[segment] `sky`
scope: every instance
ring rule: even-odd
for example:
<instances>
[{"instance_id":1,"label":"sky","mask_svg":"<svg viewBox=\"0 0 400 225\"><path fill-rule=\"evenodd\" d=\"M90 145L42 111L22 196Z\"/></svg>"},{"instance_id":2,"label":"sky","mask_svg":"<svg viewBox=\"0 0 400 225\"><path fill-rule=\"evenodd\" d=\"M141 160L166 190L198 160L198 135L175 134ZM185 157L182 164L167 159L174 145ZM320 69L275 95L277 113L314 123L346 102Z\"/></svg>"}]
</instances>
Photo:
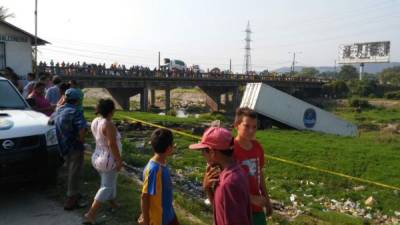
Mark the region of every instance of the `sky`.
<instances>
[{"instance_id":1,"label":"sky","mask_svg":"<svg viewBox=\"0 0 400 225\"><path fill-rule=\"evenodd\" d=\"M334 62L337 58L339 45L358 42L377 41L391 41L391 61L400 61L400 0L243 0L94 0L38 0L38 36L50 42L49 46L39 47L38 60L48 61L52 59L56 61L97 63L135 65L155 67L158 63L158 51L162 58L181 59L189 65L195 64L204 69L218 67L224 70L229 68L229 62L231 58L233 71L242 73L244 63L245 31L248 20L252 29L251 56L253 69L258 71L274 69L290 65L295 51L297 66L334 66ZM9 9L15 16L7 21L29 32L34 33L34 0L1 0L0 4Z\"/></svg>"}]
</instances>

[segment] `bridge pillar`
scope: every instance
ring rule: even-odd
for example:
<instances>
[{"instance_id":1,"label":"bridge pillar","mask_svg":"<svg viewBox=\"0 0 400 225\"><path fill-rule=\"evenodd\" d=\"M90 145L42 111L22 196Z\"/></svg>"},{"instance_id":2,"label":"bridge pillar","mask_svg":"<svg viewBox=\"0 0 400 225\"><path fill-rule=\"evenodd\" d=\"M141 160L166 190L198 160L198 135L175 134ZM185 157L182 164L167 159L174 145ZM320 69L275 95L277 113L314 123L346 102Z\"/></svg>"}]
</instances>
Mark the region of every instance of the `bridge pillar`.
<instances>
[{"instance_id":1,"label":"bridge pillar","mask_svg":"<svg viewBox=\"0 0 400 225\"><path fill-rule=\"evenodd\" d=\"M233 87L232 94L232 109L234 113L236 110L240 105L240 97L239 86L237 87Z\"/></svg>"},{"instance_id":2,"label":"bridge pillar","mask_svg":"<svg viewBox=\"0 0 400 225\"><path fill-rule=\"evenodd\" d=\"M222 94L226 92L226 91L227 90L222 87L200 87L206 94L206 104L209 108L210 106L211 111L216 112L220 111L222 109L221 96Z\"/></svg>"},{"instance_id":3,"label":"bridge pillar","mask_svg":"<svg viewBox=\"0 0 400 225\"><path fill-rule=\"evenodd\" d=\"M149 88L145 87L141 90L140 95L140 111L145 112L149 111L148 110L148 89Z\"/></svg>"},{"instance_id":4,"label":"bridge pillar","mask_svg":"<svg viewBox=\"0 0 400 225\"><path fill-rule=\"evenodd\" d=\"M151 106L155 106L156 100L155 92L156 90L155 89L151 89L150 94L150 104Z\"/></svg>"},{"instance_id":5,"label":"bridge pillar","mask_svg":"<svg viewBox=\"0 0 400 225\"><path fill-rule=\"evenodd\" d=\"M171 97L170 90L171 90L169 87L165 89L165 111L168 112L170 111L171 107Z\"/></svg>"},{"instance_id":6,"label":"bridge pillar","mask_svg":"<svg viewBox=\"0 0 400 225\"><path fill-rule=\"evenodd\" d=\"M129 111L130 109L130 97L135 95L139 93L140 91L139 89L131 88L107 88L107 90L113 98L123 110Z\"/></svg>"}]
</instances>

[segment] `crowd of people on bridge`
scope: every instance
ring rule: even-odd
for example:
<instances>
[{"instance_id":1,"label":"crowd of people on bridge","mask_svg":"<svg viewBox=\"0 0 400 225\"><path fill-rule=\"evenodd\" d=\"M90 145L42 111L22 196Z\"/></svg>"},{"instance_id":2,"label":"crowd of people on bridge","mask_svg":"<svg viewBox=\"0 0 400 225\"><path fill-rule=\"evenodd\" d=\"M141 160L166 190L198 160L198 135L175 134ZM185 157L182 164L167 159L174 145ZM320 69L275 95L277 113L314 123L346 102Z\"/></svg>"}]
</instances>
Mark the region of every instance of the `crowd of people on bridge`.
<instances>
[{"instance_id":1,"label":"crowd of people on bridge","mask_svg":"<svg viewBox=\"0 0 400 225\"><path fill-rule=\"evenodd\" d=\"M197 79L202 78L223 79L256 80L302 81L303 82L321 82L323 81L315 78L301 77L296 77L288 75L270 75L267 71L267 73L258 74L254 72L247 74L236 74L229 70L223 71L218 68L209 69L205 72L198 70L200 69L187 68L179 70L178 69L161 66L158 68L156 67L152 69L145 66L132 66L128 67L123 64L114 63L107 67L105 63L93 64L95 63L77 62L68 62L54 63L52 59L50 63L40 62L38 66L39 71L64 76L84 75L87 76L107 76L130 77L143 77L166 78L188 78Z\"/></svg>"},{"instance_id":2,"label":"crowd of people on bridge","mask_svg":"<svg viewBox=\"0 0 400 225\"><path fill-rule=\"evenodd\" d=\"M54 63L52 59L49 63L43 62L39 62L38 68L42 72L47 72L53 74L70 76L75 75L89 75L94 76L98 75L121 76L132 76L155 77L168 77L172 78L179 77L201 77L205 75L198 70L194 70L193 68L187 68L183 70L171 69L166 67L154 68L152 69L148 67L142 66L134 66L128 67L123 64L111 64L108 68L105 63L101 64L92 64L84 62L68 62ZM220 71L219 69L215 69L207 72L207 76L216 77L222 77L228 74L232 74L225 71Z\"/></svg>"}]
</instances>

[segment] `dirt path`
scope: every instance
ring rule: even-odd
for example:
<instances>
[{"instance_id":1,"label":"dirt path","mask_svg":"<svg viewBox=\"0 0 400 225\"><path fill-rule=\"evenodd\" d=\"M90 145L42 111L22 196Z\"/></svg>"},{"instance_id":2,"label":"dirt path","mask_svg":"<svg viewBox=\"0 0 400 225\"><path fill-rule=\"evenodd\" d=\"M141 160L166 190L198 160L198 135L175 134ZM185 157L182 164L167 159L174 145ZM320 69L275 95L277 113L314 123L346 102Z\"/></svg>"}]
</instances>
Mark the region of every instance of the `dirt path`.
<instances>
[{"instance_id":1,"label":"dirt path","mask_svg":"<svg viewBox=\"0 0 400 225\"><path fill-rule=\"evenodd\" d=\"M59 202L49 199L44 192L36 190L31 190L25 189L8 191L0 190L0 224L9 225L76 225L82 223L81 217L78 213L72 212L67 212L63 210L63 206Z\"/></svg>"}]
</instances>

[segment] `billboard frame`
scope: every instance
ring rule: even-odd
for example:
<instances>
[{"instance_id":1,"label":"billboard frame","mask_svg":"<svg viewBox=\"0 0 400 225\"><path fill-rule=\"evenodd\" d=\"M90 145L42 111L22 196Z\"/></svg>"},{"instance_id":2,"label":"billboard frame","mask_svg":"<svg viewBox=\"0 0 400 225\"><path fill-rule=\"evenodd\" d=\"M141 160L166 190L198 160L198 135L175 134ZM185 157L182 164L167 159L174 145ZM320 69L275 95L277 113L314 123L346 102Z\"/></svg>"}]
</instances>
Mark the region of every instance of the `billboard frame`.
<instances>
[{"instance_id":1,"label":"billboard frame","mask_svg":"<svg viewBox=\"0 0 400 225\"><path fill-rule=\"evenodd\" d=\"M363 42L348 44L343 44L339 46L338 57L338 63L341 64L353 64L376 63L389 63L390 61L390 50L391 42L389 41L373 41L371 42ZM355 58L350 58L352 53L353 54L370 54L371 50L371 49L366 50L367 46L373 44L381 44L383 47L383 51L385 51L385 55L380 57L378 56L369 56L368 59L366 55L365 58L361 58L358 56L352 56ZM346 47L348 48L347 51L352 51L346 54L350 55L350 57L346 58L342 57L344 56L343 50L344 52Z\"/></svg>"}]
</instances>

